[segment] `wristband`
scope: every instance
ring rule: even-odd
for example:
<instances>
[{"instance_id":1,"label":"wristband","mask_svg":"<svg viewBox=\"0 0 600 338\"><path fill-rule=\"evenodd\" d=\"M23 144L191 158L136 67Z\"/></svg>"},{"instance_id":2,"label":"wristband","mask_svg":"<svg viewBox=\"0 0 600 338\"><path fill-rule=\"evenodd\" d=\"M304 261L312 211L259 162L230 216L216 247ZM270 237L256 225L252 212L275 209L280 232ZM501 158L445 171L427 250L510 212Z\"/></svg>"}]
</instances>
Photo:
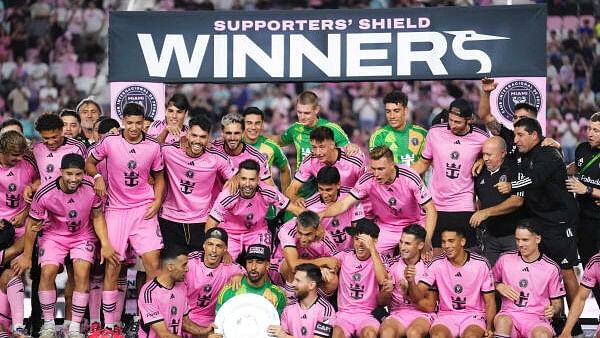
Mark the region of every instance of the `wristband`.
<instances>
[{"instance_id":1,"label":"wristband","mask_svg":"<svg viewBox=\"0 0 600 338\"><path fill-rule=\"evenodd\" d=\"M99 173L97 173L97 174L93 176L94 181L95 180L100 177L101 177L103 176Z\"/></svg>"},{"instance_id":2,"label":"wristband","mask_svg":"<svg viewBox=\"0 0 600 338\"><path fill-rule=\"evenodd\" d=\"M591 186L587 186L586 190L586 194L591 196L593 192L593 187Z\"/></svg>"}]
</instances>

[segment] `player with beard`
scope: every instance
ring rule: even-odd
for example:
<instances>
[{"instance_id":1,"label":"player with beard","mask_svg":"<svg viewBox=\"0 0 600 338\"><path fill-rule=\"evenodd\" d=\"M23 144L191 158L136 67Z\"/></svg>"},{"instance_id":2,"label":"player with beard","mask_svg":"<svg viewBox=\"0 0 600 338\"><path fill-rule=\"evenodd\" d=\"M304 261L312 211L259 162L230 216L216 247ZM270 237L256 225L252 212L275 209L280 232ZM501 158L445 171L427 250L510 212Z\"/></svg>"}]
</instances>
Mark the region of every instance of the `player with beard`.
<instances>
[{"instance_id":1,"label":"player with beard","mask_svg":"<svg viewBox=\"0 0 600 338\"><path fill-rule=\"evenodd\" d=\"M389 304L390 316L383 321L379 332L381 338L393 338L406 336L410 338L423 337L427 336L432 321L433 321L437 298L435 292L428 292L422 300L413 300L410 291L409 284L413 284L413 291L415 283L424 275L426 267L421 258L421 251L423 251L426 232L419 224L413 224L404 228L400 241L400 255L393 258L387 263L391 279L394 284L393 290L390 296L392 302Z\"/></svg>"},{"instance_id":2,"label":"player with beard","mask_svg":"<svg viewBox=\"0 0 600 338\"><path fill-rule=\"evenodd\" d=\"M259 243L269 246L271 245L271 235L265 218L269 209L269 205L273 205L278 215L282 210L287 210L294 214L300 213L301 208L289 202L289 199L273 186L260 182L259 175L260 168L258 163L251 158L240 163L238 173L239 185L232 195L228 187L224 188L215 202L205 226L206 230L219 225L227 231L229 236L228 251L235 260L248 245Z\"/></svg>"},{"instance_id":3,"label":"player with beard","mask_svg":"<svg viewBox=\"0 0 600 338\"><path fill-rule=\"evenodd\" d=\"M189 318L189 308L186 285L184 281L188 268L188 256L182 251L173 249L163 251L160 256L161 268L158 275L143 286L138 299L138 305L141 314L143 330L139 332L139 337L157 338L161 337L181 337L185 331L195 336L205 336L212 331L212 327L205 328L198 325Z\"/></svg>"},{"instance_id":4,"label":"player with beard","mask_svg":"<svg viewBox=\"0 0 600 338\"><path fill-rule=\"evenodd\" d=\"M268 270L271 254L270 250L267 246L260 244L252 244L247 249L245 257L245 267L247 274L242 279L240 288L235 289L233 285L227 284L221 291L218 297L216 308L217 313L223 304L230 299L241 294L252 293L263 297L273 304L280 316L286 304L286 297L283 291L269 280L268 274ZM219 337L219 334L210 337Z\"/></svg>"},{"instance_id":5,"label":"player with beard","mask_svg":"<svg viewBox=\"0 0 600 338\"><path fill-rule=\"evenodd\" d=\"M72 110L68 109L63 109L59 115L64 123L63 130L63 134L64 136L76 139L80 141L89 149L90 146L89 140L83 135L81 125L81 119L78 113Z\"/></svg>"},{"instance_id":6,"label":"player with beard","mask_svg":"<svg viewBox=\"0 0 600 338\"><path fill-rule=\"evenodd\" d=\"M81 119L81 126L83 133L84 137L91 143L99 141L100 140L95 139L93 130L94 124L99 118L102 114L102 110L100 105L95 101L93 97L88 97L79 102L75 110L79 115Z\"/></svg>"},{"instance_id":7,"label":"player with beard","mask_svg":"<svg viewBox=\"0 0 600 338\"><path fill-rule=\"evenodd\" d=\"M22 134L14 130L10 130L0 134L0 194L3 200L0 206L0 219L9 223L3 222L2 229L2 237L9 234L12 227L14 231L14 244L0 252L0 263L4 265L23 252L25 228L25 221L28 215L30 205L24 202L23 195L26 186L31 185L38 175L33 159L25 155L28 150L27 140ZM12 318L12 331L17 338L25 335L24 318L24 300L23 283L21 275L14 275L11 269L5 269L0 278L0 306L7 311L1 311L1 323L8 331L11 321L4 318ZM10 239L12 243L12 235Z\"/></svg>"},{"instance_id":8,"label":"player with beard","mask_svg":"<svg viewBox=\"0 0 600 338\"><path fill-rule=\"evenodd\" d=\"M164 120L157 120L152 122L148 130L147 134L154 137L162 144L167 144L177 142L187 133L188 127L184 125L184 122L189 110L190 106L186 96L184 94L176 93L175 92L167 102Z\"/></svg>"},{"instance_id":9,"label":"player with beard","mask_svg":"<svg viewBox=\"0 0 600 338\"><path fill-rule=\"evenodd\" d=\"M110 134L104 137L91 151L86 164L88 174L94 177L96 193L100 196L108 195L108 204L105 211L110 241L117 252L121 261L125 260L127 247L131 245L137 255L140 256L149 281L156 276L160 267L159 256L163 243L156 215L161 207L165 186L162 157L159 142L142 132L144 109L141 105L134 103L127 103L123 110L123 130L118 134ZM121 314L115 312L118 299L117 283L119 268L110 265L106 267L103 289L103 309L106 327L112 330L119 321ZM108 170L107 185L103 176L99 174L97 165L105 159ZM148 182L151 176L155 182L152 186Z\"/></svg>"},{"instance_id":10,"label":"player with beard","mask_svg":"<svg viewBox=\"0 0 600 338\"><path fill-rule=\"evenodd\" d=\"M235 289L240 285L244 272L243 268L239 265L234 263L228 264L223 263L223 259L227 251L228 236L226 231L218 227L210 229L206 234L206 238L203 244L203 250L193 252L188 255L189 258L188 265L189 270L186 275L185 280L188 292L188 303L190 307L189 317L197 324L208 328L214 321L218 293L226 284L231 283Z\"/></svg>"},{"instance_id":11,"label":"player with beard","mask_svg":"<svg viewBox=\"0 0 600 338\"><path fill-rule=\"evenodd\" d=\"M33 247L37 234L43 227L44 232L39 242L41 273L39 297L42 307L44 324L39 337L46 338L55 337L54 319L56 304L55 278L68 253L73 263L75 286L73 297L72 319L69 329L69 338L84 337L80 332L80 324L87 306L89 293L89 275L97 241L96 237L100 239L102 260L106 260L112 266L118 266L118 258L108 239L105 219L101 209L102 203L100 198L95 194L91 178L83 176L85 163L83 157L77 154L66 154L61 161L61 176L40 188L34 197L29 214L29 220L26 233L24 253L20 258L12 262L12 269L17 276L31 268Z\"/></svg>"},{"instance_id":12,"label":"player with beard","mask_svg":"<svg viewBox=\"0 0 600 338\"><path fill-rule=\"evenodd\" d=\"M159 222L165 245L186 248L192 251L201 251L204 238L205 227L211 207L211 187L219 180L226 181L234 175L234 169L226 155L214 148L208 147L211 128L211 123L206 117L200 116L191 119L187 128L187 136L178 142L172 143L165 143L161 148L166 172L167 192L159 216Z\"/></svg>"},{"instance_id":13,"label":"player with beard","mask_svg":"<svg viewBox=\"0 0 600 338\"><path fill-rule=\"evenodd\" d=\"M322 276L320 268L314 264L306 263L297 266L293 282L294 294L297 301L293 302L286 306L281 317L281 325L272 325L268 327L268 334L273 337L282 338L307 337L320 337L329 338L333 336L333 325L335 325L335 309L328 301L318 295L317 289L322 285Z\"/></svg>"}]
</instances>

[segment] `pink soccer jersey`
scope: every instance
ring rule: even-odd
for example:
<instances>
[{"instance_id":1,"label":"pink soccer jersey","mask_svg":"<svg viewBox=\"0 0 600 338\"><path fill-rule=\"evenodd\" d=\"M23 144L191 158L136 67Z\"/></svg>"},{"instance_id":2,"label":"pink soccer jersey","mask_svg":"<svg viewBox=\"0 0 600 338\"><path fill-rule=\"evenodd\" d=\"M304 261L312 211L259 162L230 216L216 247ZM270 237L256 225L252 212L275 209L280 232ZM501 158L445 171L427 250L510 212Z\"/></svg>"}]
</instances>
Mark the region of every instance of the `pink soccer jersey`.
<instances>
[{"instance_id":1,"label":"pink soccer jersey","mask_svg":"<svg viewBox=\"0 0 600 338\"><path fill-rule=\"evenodd\" d=\"M101 199L96 195L93 186L93 179L86 176L77 190L72 193L65 193L60 189L58 178L41 187L35 194L30 208L29 215L33 219L45 221L44 236L51 235L61 237L95 236L93 227L91 223L91 217L92 209L102 207Z\"/></svg>"},{"instance_id":2,"label":"pink soccer jersey","mask_svg":"<svg viewBox=\"0 0 600 338\"><path fill-rule=\"evenodd\" d=\"M430 182L430 188L436 208L440 211L475 211L474 196L474 180L471 171L473 165L481 153L483 143L489 138L489 134L484 130L476 126L472 126L470 130L466 135L460 136L454 135L450 130L447 123L432 126L427 135L422 157L432 161L433 173Z\"/></svg>"},{"instance_id":3,"label":"pink soccer jersey","mask_svg":"<svg viewBox=\"0 0 600 338\"><path fill-rule=\"evenodd\" d=\"M338 251L343 251L352 247L352 237L345 232L343 228L350 226L352 222L356 221L365 217L362 204L358 203L341 214L337 216L325 218L321 219L321 223L334 241ZM326 209L328 205L324 203L319 194L317 193L305 200L305 205L306 209L318 213ZM337 199L342 199L348 194L341 192ZM343 188L343 190L347 190L347 188Z\"/></svg>"},{"instance_id":4,"label":"pink soccer jersey","mask_svg":"<svg viewBox=\"0 0 600 338\"><path fill-rule=\"evenodd\" d=\"M322 240L316 240L310 243L308 247L302 247L298 245L296 225L297 219L293 218L282 225L278 232L278 236L280 243L278 250L274 254L274 258L284 258L283 249L287 247L295 247L298 252L298 257L302 259L314 259L322 257L329 257L334 255L337 251L337 247L333 239L326 233Z\"/></svg>"},{"instance_id":5,"label":"pink soccer jersey","mask_svg":"<svg viewBox=\"0 0 600 338\"><path fill-rule=\"evenodd\" d=\"M389 230L397 232L401 232L404 226L415 223L419 224L423 224L424 220L424 214L420 206L432 199L428 189L423 182L417 173L409 167L404 165L396 165L396 178L391 184L379 184L372 173L365 173L359 180L356 185L349 193L360 201L368 196L373 206L373 210L376 210L376 221L382 230Z\"/></svg>"},{"instance_id":6,"label":"pink soccer jersey","mask_svg":"<svg viewBox=\"0 0 600 338\"><path fill-rule=\"evenodd\" d=\"M157 137L167 126L166 122L163 120L157 120L152 123L149 128L147 134L153 137ZM188 127L184 125L182 129L180 135L176 136L170 133L168 133L166 137L164 142L165 144L177 142L179 141L181 137L185 136L188 130Z\"/></svg>"},{"instance_id":7,"label":"pink soccer jersey","mask_svg":"<svg viewBox=\"0 0 600 338\"><path fill-rule=\"evenodd\" d=\"M211 206L211 188L218 179L227 180L233 176L234 170L228 158L221 152L213 148L207 148L200 157L189 157L177 142L169 144L162 145L162 153L166 172L167 190L163 203L160 216L171 221L181 223L206 223Z\"/></svg>"},{"instance_id":8,"label":"pink soccer jersey","mask_svg":"<svg viewBox=\"0 0 600 338\"><path fill-rule=\"evenodd\" d=\"M61 175L60 170L60 166L62 158L64 155L72 153L78 154L85 158L87 154L85 145L81 142L72 138L64 137L63 144L57 149L52 151L44 144L40 142L34 145L32 150L39 172L42 185L43 185Z\"/></svg>"},{"instance_id":9,"label":"pink soccer jersey","mask_svg":"<svg viewBox=\"0 0 600 338\"><path fill-rule=\"evenodd\" d=\"M262 181L266 180L271 177L270 170L267 157L255 148L254 147L243 144L243 148L241 153L235 156L226 153L224 147L224 142L222 139L218 139L211 142L213 146L226 155L230 160L237 173L240 163L245 160L250 159L254 160L258 163L260 167L259 172L259 176Z\"/></svg>"},{"instance_id":10,"label":"pink soccer jersey","mask_svg":"<svg viewBox=\"0 0 600 338\"><path fill-rule=\"evenodd\" d=\"M502 310L511 313L525 313L543 316L545 307L550 304L550 300L563 297L565 296L565 290L562 281L560 267L546 256L542 255L535 261L529 263L524 261L518 251L514 250L502 254L494 266L493 271L496 283L503 283L512 287L515 291L519 293L519 298L516 302L505 298L502 299Z\"/></svg>"},{"instance_id":11,"label":"pink soccer jersey","mask_svg":"<svg viewBox=\"0 0 600 338\"><path fill-rule=\"evenodd\" d=\"M26 186L31 184L38 176L33 159L27 156L22 160L18 161L13 167L0 166L0 199L3 203L0 204L0 218L9 221L24 210L27 206L23 198L23 192ZM15 228L17 238L21 238L25 231L25 226L21 226ZM14 224L18 226L21 224Z\"/></svg>"},{"instance_id":12,"label":"pink soccer jersey","mask_svg":"<svg viewBox=\"0 0 600 338\"><path fill-rule=\"evenodd\" d=\"M331 337L335 323L335 310L331 304L319 295L316 300L308 309L304 309L299 302L294 301L285 307L281 316L281 326L283 330L294 337Z\"/></svg>"},{"instance_id":13,"label":"pink soccer jersey","mask_svg":"<svg viewBox=\"0 0 600 338\"><path fill-rule=\"evenodd\" d=\"M151 327L154 324L163 321L169 332L181 337L183 332L182 328L183 318L189 312L187 299L187 289L185 283L181 282L175 283L171 289L167 288L159 283L156 278L142 285L138 299L138 308L140 312L142 323L142 328L139 332L140 337L157 338L159 337Z\"/></svg>"},{"instance_id":14,"label":"pink soccer jersey","mask_svg":"<svg viewBox=\"0 0 600 338\"><path fill-rule=\"evenodd\" d=\"M392 298L390 308L390 312L395 313L406 310L421 311L416 305L412 303L410 299L404 291L403 293L400 286L403 281L406 281L404 277L404 272L407 265L401 257L397 256L387 262L389 274L395 285L392 294ZM419 280L423 275L426 268L424 262L420 260L415 264L416 275L415 273L415 280Z\"/></svg>"},{"instance_id":15,"label":"pink soccer jersey","mask_svg":"<svg viewBox=\"0 0 600 338\"><path fill-rule=\"evenodd\" d=\"M422 276L418 281L437 289L439 296L439 313L482 313L485 311L482 293L487 293L494 292L494 282L492 272L486 259L482 256L472 252L468 252L467 260L463 266L455 266L448 260L445 254L435 257L429 265Z\"/></svg>"},{"instance_id":16,"label":"pink soccer jersey","mask_svg":"<svg viewBox=\"0 0 600 338\"><path fill-rule=\"evenodd\" d=\"M348 156L344 150L338 148L338 157L336 161L332 166L338 169L340 176L340 185L344 187L353 187L361 176L365 173L366 163L364 154L360 152L352 156ZM299 181L304 183L317 176L319 170L328 165L318 160L318 159L314 154L311 154L305 157L295 174L294 178Z\"/></svg>"},{"instance_id":17,"label":"pink soccer jersey","mask_svg":"<svg viewBox=\"0 0 600 338\"><path fill-rule=\"evenodd\" d=\"M226 265L222 263L215 268L210 268L205 265L203 259L205 252L193 252L188 255L188 271L185 277L185 281L187 288L188 303L191 309L189 315L192 320L198 324L203 326L207 326L214 321L216 304L219 292L229 281L231 277L240 274L244 274L243 268L239 265L234 263Z\"/></svg>"},{"instance_id":18,"label":"pink soccer jersey","mask_svg":"<svg viewBox=\"0 0 600 338\"><path fill-rule=\"evenodd\" d=\"M144 135L141 141L135 144L129 143L120 132L120 134L108 134L102 138L89 154L97 161L105 160L108 171L108 177L103 177L107 185L108 209L131 209L151 203L155 199L153 187L148 182L152 171L157 172L163 170L163 162L159 144L154 138Z\"/></svg>"},{"instance_id":19,"label":"pink soccer jersey","mask_svg":"<svg viewBox=\"0 0 600 338\"><path fill-rule=\"evenodd\" d=\"M219 222L221 227L225 229L229 235L239 235L250 232L261 231L267 231L268 229L265 217L268 210L269 204L273 203L277 213L285 209L289 203L289 199L280 192L276 188L261 182L256 192L251 198L245 198L240 195L239 191L233 195L230 195L229 189L225 188L219 195L209 215Z\"/></svg>"},{"instance_id":20,"label":"pink soccer jersey","mask_svg":"<svg viewBox=\"0 0 600 338\"><path fill-rule=\"evenodd\" d=\"M583 286L591 290L595 285L600 283L600 252L591 258L585 268L585 270L580 283Z\"/></svg>"},{"instance_id":21,"label":"pink soccer jersey","mask_svg":"<svg viewBox=\"0 0 600 338\"><path fill-rule=\"evenodd\" d=\"M357 313L370 315L377 305L377 296L379 292L379 285L374 271L372 259L370 258L364 261L359 260L352 249L337 253L335 256L338 260L340 264L338 294L338 313Z\"/></svg>"}]
</instances>

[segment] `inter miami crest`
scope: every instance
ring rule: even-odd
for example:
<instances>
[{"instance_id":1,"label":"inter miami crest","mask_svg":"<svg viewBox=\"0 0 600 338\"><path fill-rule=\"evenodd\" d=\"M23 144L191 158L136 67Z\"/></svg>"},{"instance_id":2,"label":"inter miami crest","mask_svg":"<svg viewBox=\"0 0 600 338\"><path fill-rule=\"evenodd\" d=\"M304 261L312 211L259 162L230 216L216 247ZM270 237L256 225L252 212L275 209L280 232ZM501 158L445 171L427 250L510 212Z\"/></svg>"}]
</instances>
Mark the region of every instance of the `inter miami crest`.
<instances>
[{"instance_id":1,"label":"inter miami crest","mask_svg":"<svg viewBox=\"0 0 600 338\"><path fill-rule=\"evenodd\" d=\"M458 160L460 156L459 152L457 151L453 151L450 155L451 159L454 160Z\"/></svg>"},{"instance_id":2,"label":"inter miami crest","mask_svg":"<svg viewBox=\"0 0 600 338\"><path fill-rule=\"evenodd\" d=\"M194 171L190 170L188 170L185 175L186 175L186 177L191 179L194 178Z\"/></svg>"},{"instance_id":3,"label":"inter miami crest","mask_svg":"<svg viewBox=\"0 0 600 338\"><path fill-rule=\"evenodd\" d=\"M48 173L52 173L54 170L54 165L52 164L48 164L46 167L46 172Z\"/></svg>"},{"instance_id":4,"label":"inter miami crest","mask_svg":"<svg viewBox=\"0 0 600 338\"><path fill-rule=\"evenodd\" d=\"M458 284L457 283L454 287L454 292L457 294L461 294L463 292L463 288L462 285Z\"/></svg>"},{"instance_id":5,"label":"inter miami crest","mask_svg":"<svg viewBox=\"0 0 600 338\"><path fill-rule=\"evenodd\" d=\"M497 99L497 105L499 113L508 121L512 121L514 117L514 107L520 103L528 103L534 106L539 112L542 106L542 97L540 89L530 82L525 80L516 80L508 83L501 87Z\"/></svg>"},{"instance_id":6,"label":"inter miami crest","mask_svg":"<svg viewBox=\"0 0 600 338\"><path fill-rule=\"evenodd\" d=\"M17 188L16 184L12 183L11 182L8 186L8 191L11 192L15 192Z\"/></svg>"},{"instance_id":7,"label":"inter miami crest","mask_svg":"<svg viewBox=\"0 0 600 338\"><path fill-rule=\"evenodd\" d=\"M526 288L528 285L528 281L525 279L521 279L519 282L519 286L522 288Z\"/></svg>"},{"instance_id":8,"label":"inter miami crest","mask_svg":"<svg viewBox=\"0 0 600 338\"><path fill-rule=\"evenodd\" d=\"M135 170L137 166L137 164L135 160L131 160L129 161L128 161L127 165L128 169L133 170Z\"/></svg>"},{"instance_id":9,"label":"inter miami crest","mask_svg":"<svg viewBox=\"0 0 600 338\"><path fill-rule=\"evenodd\" d=\"M76 218L77 216L77 211L75 210L70 210L68 214L69 218Z\"/></svg>"}]
</instances>

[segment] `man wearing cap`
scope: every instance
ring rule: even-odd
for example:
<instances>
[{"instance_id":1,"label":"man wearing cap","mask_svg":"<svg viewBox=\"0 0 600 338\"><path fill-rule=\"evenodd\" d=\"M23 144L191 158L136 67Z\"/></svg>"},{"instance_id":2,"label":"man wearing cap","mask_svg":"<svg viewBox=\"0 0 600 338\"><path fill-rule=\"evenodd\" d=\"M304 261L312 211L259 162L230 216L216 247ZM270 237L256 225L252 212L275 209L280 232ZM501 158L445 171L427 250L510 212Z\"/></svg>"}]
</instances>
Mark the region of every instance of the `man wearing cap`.
<instances>
[{"instance_id":1,"label":"man wearing cap","mask_svg":"<svg viewBox=\"0 0 600 338\"><path fill-rule=\"evenodd\" d=\"M228 264L223 263L223 258L227 250L228 236L226 231L218 226L207 231L203 247L204 251L197 251L193 252L188 255L188 271L185 276L185 282L187 286L188 303L190 308L189 316L192 321L203 327L210 327L214 320L218 293L227 283L231 283L234 288L239 287L244 271L240 265L234 263Z\"/></svg>"},{"instance_id":2,"label":"man wearing cap","mask_svg":"<svg viewBox=\"0 0 600 338\"><path fill-rule=\"evenodd\" d=\"M456 99L450 104L448 122L432 126L427 135L424 150L420 159L411 167L422 176L429 167L433 165L433 172L429 186L435 206L438 212L437 223L432 241L433 247L439 248L441 244L440 234L443 229L450 227L461 227L467 235L467 247L471 247L476 245L475 231L469 225L469 221L475 209L474 198L474 181L471 171L474 164L480 156L483 144L489 137L488 132L471 123L473 116L473 109L470 103L463 99Z\"/></svg>"},{"instance_id":3,"label":"man wearing cap","mask_svg":"<svg viewBox=\"0 0 600 338\"><path fill-rule=\"evenodd\" d=\"M344 337L357 336L363 338L374 338L378 336L379 322L371 313L383 298L382 293L391 291L393 284L389 278L387 271L376 248L376 242L379 235L379 228L372 220L362 219L357 222L356 227L348 227L344 230L353 237L353 249L337 253L334 257L339 261L339 276L331 277L329 271L324 269L325 274L324 279L328 281L325 286L326 289L338 289L338 311L336 318L335 327L343 332Z\"/></svg>"},{"instance_id":4,"label":"man wearing cap","mask_svg":"<svg viewBox=\"0 0 600 338\"><path fill-rule=\"evenodd\" d=\"M250 293L262 296L273 304L280 316L286 304L286 297L284 292L270 281L268 277L268 270L270 263L270 259L271 253L269 247L261 244L253 244L248 246L245 258L245 267L248 274L242 278L240 287L236 289L230 284L226 285L221 291L218 297L216 308L217 312L226 301L238 295Z\"/></svg>"},{"instance_id":5,"label":"man wearing cap","mask_svg":"<svg viewBox=\"0 0 600 338\"><path fill-rule=\"evenodd\" d=\"M66 154L61 161L61 176L50 181L38 190L33 199L29 213L29 219L25 237L25 246L23 255L12 263L13 272L18 275L31 268L33 247L38 232L44 228L44 232L39 241L39 260L41 267L41 278L39 288L39 297L42 308L44 323L39 337L53 337L55 332L54 319L56 307L56 293L55 280L59 270L68 254L73 261L75 287L73 298L72 320L69 329L69 337L84 337L80 332L80 324L88 303L89 291L89 275L97 243L96 237L100 239L102 260L106 259L112 266L118 266L118 257L108 239L106 224L102 210L102 201L94 192L92 178L84 176L85 161L80 154Z\"/></svg>"}]
</instances>

